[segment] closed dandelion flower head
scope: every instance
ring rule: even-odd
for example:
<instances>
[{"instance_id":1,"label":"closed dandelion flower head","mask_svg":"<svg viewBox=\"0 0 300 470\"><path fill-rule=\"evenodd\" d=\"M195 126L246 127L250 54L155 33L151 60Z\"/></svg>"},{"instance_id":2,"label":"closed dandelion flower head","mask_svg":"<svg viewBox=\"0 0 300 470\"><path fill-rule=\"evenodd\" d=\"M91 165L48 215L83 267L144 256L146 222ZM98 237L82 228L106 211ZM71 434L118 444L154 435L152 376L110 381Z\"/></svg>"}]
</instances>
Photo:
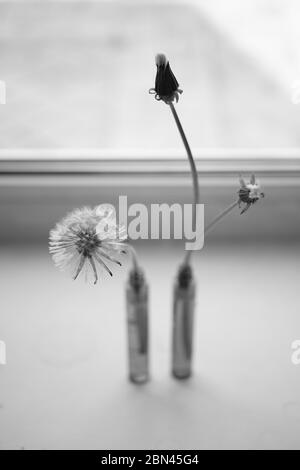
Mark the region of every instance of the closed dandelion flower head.
<instances>
[{"instance_id":1,"label":"closed dandelion flower head","mask_svg":"<svg viewBox=\"0 0 300 470\"><path fill-rule=\"evenodd\" d=\"M261 192L261 188L259 184L256 180L254 173L251 178L249 183L246 183L244 179L240 176L240 188L238 192L239 196L239 206L241 207L242 204L244 204L244 207L241 213L242 214L247 211L250 207L260 199L264 197L264 193Z\"/></svg>"},{"instance_id":2,"label":"closed dandelion flower head","mask_svg":"<svg viewBox=\"0 0 300 470\"><path fill-rule=\"evenodd\" d=\"M112 272L106 263L114 263L121 266L120 261L115 257L121 253L126 253L126 245L124 245L127 235L125 228L116 224L116 218L114 209L110 206L106 205L101 205L94 208L85 207L81 209L77 209L70 213L57 224L54 229L50 231L49 242L49 250L57 267L63 270L70 270L75 280L83 270L87 279L91 273L95 285L98 280L98 269L107 271L112 277Z\"/></svg>"},{"instance_id":3,"label":"closed dandelion flower head","mask_svg":"<svg viewBox=\"0 0 300 470\"><path fill-rule=\"evenodd\" d=\"M175 100L178 102L179 96L182 92L176 79L171 69L169 62L164 54L156 54L156 62L157 70L155 82L155 87L150 89L149 93L155 95L155 99L159 100L163 100L167 104L169 104Z\"/></svg>"}]
</instances>

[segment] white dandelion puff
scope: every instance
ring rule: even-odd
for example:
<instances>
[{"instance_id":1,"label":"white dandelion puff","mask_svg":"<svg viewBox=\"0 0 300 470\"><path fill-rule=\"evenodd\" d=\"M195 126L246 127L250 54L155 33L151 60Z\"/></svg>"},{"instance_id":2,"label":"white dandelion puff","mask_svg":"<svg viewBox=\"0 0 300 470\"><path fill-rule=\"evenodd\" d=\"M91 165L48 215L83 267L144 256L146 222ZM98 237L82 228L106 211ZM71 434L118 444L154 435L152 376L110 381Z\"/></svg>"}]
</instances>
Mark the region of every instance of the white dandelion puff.
<instances>
[{"instance_id":1,"label":"white dandelion puff","mask_svg":"<svg viewBox=\"0 0 300 470\"><path fill-rule=\"evenodd\" d=\"M49 250L56 266L62 270L69 269L72 273L73 279L77 279L80 273L84 270L87 276L89 272L93 274L94 284L98 282L98 272L99 268L106 271L112 276L112 272L109 266L109 262L121 266L121 263L117 257L120 253L127 253L129 246L123 242L127 239L126 228L116 223L115 211L109 205L102 205L94 208L85 207L81 209L76 209L70 213L57 224L54 229L50 231L49 242Z\"/></svg>"}]
</instances>

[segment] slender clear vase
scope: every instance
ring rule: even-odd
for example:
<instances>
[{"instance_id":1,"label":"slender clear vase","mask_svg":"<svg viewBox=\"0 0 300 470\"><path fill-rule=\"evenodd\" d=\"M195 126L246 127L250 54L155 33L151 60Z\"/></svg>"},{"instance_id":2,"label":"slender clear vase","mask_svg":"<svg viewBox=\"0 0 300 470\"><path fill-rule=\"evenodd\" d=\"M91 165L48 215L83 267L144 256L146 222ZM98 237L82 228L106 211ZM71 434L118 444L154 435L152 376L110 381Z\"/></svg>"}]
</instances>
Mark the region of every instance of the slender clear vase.
<instances>
[{"instance_id":1,"label":"slender clear vase","mask_svg":"<svg viewBox=\"0 0 300 470\"><path fill-rule=\"evenodd\" d=\"M173 331L172 354L172 372L173 376L179 379L185 379L191 376L192 370L193 336L194 313L195 305L195 283L193 278L192 271L189 265L185 265L180 268L175 284L174 289L173 320Z\"/></svg>"},{"instance_id":2,"label":"slender clear vase","mask_svg":"<svg viewBox=\"0 0 300 470\"><path fill-rule=\"evenodd\" d=\"M148 338L148 286L140 269L135 268L130 273L126 291L127 313L128 343L129 377L130 380L135 383L143 383L149 380L149 361Z\"/></svg>"}]
</instances>

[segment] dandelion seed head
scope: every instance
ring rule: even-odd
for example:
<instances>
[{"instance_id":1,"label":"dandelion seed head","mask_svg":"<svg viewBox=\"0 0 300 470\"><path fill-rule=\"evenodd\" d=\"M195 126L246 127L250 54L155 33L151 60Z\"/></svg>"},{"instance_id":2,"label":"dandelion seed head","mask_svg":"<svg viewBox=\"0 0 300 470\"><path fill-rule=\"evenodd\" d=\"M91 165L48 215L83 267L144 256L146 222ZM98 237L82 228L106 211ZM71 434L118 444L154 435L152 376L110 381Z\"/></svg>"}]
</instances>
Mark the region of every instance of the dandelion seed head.
<instances>
[{"instance_id":1,"label":"dandelion seed head","mask_svg":"<svg viewBox=\"0 0 300 470\"><path fill-rule=\"evenodd\" d=\"M121 265L120 261L114 256L124 252L124 242L127 237L125 227L121 226L116 223L115 211L109 205L103 205L93 208L85 207L81 209L76 209L70 213L60 221L50 233L49 238L49 250L55 264L60 270L70 270L75 280L83 270L87 279L91 273L95 284L97 283L99 269L104 270L112 276L112 273L107 264L112 263Z\"/></svg>"}]
</instances>

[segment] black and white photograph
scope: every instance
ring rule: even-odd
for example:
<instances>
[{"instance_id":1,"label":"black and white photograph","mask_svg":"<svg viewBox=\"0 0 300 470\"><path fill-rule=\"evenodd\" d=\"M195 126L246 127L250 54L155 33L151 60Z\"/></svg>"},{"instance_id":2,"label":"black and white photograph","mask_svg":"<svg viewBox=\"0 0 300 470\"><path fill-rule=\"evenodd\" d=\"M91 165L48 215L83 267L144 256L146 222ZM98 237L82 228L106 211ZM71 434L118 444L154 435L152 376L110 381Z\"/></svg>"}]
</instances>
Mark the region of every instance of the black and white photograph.
<instances>
[{"instance_id":1,"label":"black and white photograph","mask_svg":"<svg viewBox=\"0 0 300 470\"><path fill-rule=\"evenodd\" d=\"M257 451L300 450L300 2L296 0L0 0L0 450L20 451L92 451L97 466L118 465L132 468L142 465L201 465L201 451Z\"/></svg>"}]
</instances>

